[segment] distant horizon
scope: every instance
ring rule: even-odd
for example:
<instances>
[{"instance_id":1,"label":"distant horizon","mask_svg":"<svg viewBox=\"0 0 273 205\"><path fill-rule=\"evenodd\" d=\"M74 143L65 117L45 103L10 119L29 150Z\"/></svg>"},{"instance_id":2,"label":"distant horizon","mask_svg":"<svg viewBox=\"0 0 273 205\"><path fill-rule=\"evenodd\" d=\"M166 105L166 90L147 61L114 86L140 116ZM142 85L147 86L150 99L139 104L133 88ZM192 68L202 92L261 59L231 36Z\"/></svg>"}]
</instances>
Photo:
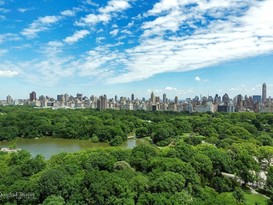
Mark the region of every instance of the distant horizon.
<instances>
[{"instance_id":1,"label":"distant horizon","mask_svg":"<svg viewBox=\"0 0 273 205\"><path fill-rule=\"evenodd\" d=\"M218 94L222 96L226 93L233 97L239 94L251 96L261 94L261 86L263 82L267 83L267 96L273 96L273 11L273 1L269 0L238 1L230 0L219 1L215 0L206 1L194 0L185 1L177 0L157 0L153 1L137 0L77 0L73 1L59 0L57 5L53 0L20 2L8 0L0 0L0 24L1 28L0 37L0 99L5 99L8 94L15 99L27 99L30 92L35 91L39 95L47 95L55 98L59 94L67 93L74 96L78 92L88 96L105 94L112 97L116 95L128 97L133 93L139 98L150 96L151 90L161 97L165 92L172 100L176 95L181 99Z\"/></svg>"},{"instance_id":2,"label":"distant horizon","mask_svg":"<svg viewBox=\"0 0 273 205\"><path fill-rule=\"evenodd\" d=\"M154 93L156 97L159 96L161 101L163 98L163 94L166 94L167 99L174 100L175 97L177 96L179 101L188 99L188 98L192 99L196 97L196 96L200 98L202 97L206 97L211 96L214 98L216 94L221 97L222 99L223 95L228 94L229 98L233 99L234 98L239 95L245 96L245 94L239 93L234 96L231 96L229 93L225 92L222 94L216 93L214 94L210 94L206 95L201 93L202 94L191 96L190 96L183 98L177 95L174 95L173 97L169 97L168 92L172 92L172 89L167 87L166 92L165 92L160 95L157 94L157 92L162 92L163 90L160 91L156 90L147 90L150 92L149 95L145 96L137 96L132 92L130 95L126 96L120 95L120 96L116 94L119 100L120 97L125 97L131 99L131 95L134 94L134 98L137 99L142 100L144 97L146 101L147 100L150 99L152 91ZM14 98L13 96L9 95L14 100L24 100L29 99L29 96L31 92L35 92L37 96L36 97L38 100L39 96L42 96L52 98L56 100L57 99L57 95L62 95L67 94L70 96L76 97L77 94L82 94L84 98L85 97L91 98L90 97L93 95L96 97L100 97L101 96L106 95L108 99L113 99L115 98L115 94L114 96L110 96L106 93L102 93L97 95L93 94L88 95L85 94L81 92L73 93L60 93L53 96L45 94L39 94L34 90L28 93L28 97L24 98ZM258 87L261 87L261 92L259 93L248 95L246 96L251 97L256 95L261 96L262 96L262 83L261 86L259 85ZM268 88L267 91L267 95L266 97L267 99L273 97L270 95L268 95ZM1 100L6 100L4 99L0 99ZM6 98L8 96L7 94Z\"/></svg>"}]
</instances>

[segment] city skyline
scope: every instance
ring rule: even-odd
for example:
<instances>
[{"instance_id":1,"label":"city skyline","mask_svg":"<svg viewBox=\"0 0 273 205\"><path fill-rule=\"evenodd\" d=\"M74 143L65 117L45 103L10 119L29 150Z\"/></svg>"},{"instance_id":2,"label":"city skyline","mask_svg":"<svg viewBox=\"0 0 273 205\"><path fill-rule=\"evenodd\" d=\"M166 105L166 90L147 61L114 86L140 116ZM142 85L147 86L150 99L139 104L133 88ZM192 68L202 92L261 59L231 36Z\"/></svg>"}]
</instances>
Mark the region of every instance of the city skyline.
<instances>
[{"instance_id":1,"label":"city skyline","mask_svg":"<svg viewBox=\"0 0 273 205\"><path fill-rule=\"evenodd\" d=\"M138 97L148 97L153 90L156 95L162 96L164 92L172 99L176 96L183 98L205 95L223 95L227 92L230 96L243 95L261 95L262 82L267 82L267 96L273 96L272 68L273 62L273 14L270 10L273 6L273 2L269 0L257 1L216 0L202 1L158 0L154 1L104 0L65 1L61 0L57 3L51 0L22 2L6 0L0 0L0 80L1 84L0 97L4 100L8 94L17 99L28 98L28 93L34 90L39 94L45 94L53 97L61 93L75 94L79 92L88 96L92 94L99 96L103 94L110 96L129 96L133 93Z\"/></svg>"},{"instance_id":2,"label":"city skyline","mask_svg":"<svg viewBox=\"0 0 273 205\"><path fill-rule=\"evenodd\" d=\"M160 95L159 93L164 91L153 90L149 90L149 95L147 96L141 95L143 96L137 96L133 93L127 96L119 95L115 94L114 96L110 96L104 93L104 94L95 95L94 93L89 95L81 92L77 92L76 94L68 93L59 93L55 96L51 96L44 93L40 93L40 94L35 91L31 91L26 98L13 98L9 93L6 97L6 101L15 100L28 100L31 102L37 101L41 98L53 99L57 101L61 101L58 99L65 96L70 97L81 99L85 98L90 99L103 97L107 99L112 99L117 102L121 99L124 99L132 101L138 100L142 101L144 99L153 103L155 103L156 99L158 98L160 102L164 103L168 101L177 103L189 99L193 100L197 98L201 101L203 97L208 98L214 98L218 97L223 98L228 97L230 100L238 97L238 96L256 98L260 99L261 104L262 103L268 100L272 100L272 95L267 95L268 91L268 86L265 82L261 86L259 85L256 87L261 87L261 93L253 93L249 95L238 93L234 96L229 95L226 91L224 94L220 94L216 93L209 95L202 94L193 96L188 96L184 98L180 98L182 97L177 95L171 96L168 95L171 90L168 90ZM0 98L0 102L1 101L5 100Z\"/></svg>"}]
</instances>

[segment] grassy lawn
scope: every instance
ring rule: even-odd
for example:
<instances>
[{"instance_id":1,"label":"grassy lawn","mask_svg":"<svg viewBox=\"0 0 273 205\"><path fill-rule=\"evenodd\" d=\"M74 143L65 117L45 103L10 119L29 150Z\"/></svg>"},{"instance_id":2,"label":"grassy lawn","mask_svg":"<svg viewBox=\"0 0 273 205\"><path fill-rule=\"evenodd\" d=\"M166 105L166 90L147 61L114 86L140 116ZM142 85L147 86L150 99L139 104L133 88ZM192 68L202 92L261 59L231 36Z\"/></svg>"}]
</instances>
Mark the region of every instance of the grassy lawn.
<instances>
[{"instance_id":1,"label":"grassy lawn","mask_svg":"<svg viewBox=\"0 0 273 205\"><path fill-rule=\"evenodd\" d=\"M267 197L266 199L263 195L259 194L254 194L252 193L248 190L244 190L244 193L245 201L244 205L267 205ZM231 191L230 194L232 195Z\"/></svg>"},{"instance_id":2,"label":"grassy lawn","mask_svg":"<svg viewBox=\"0 0 273 205\"><path fill-rule=\"evenodd\" d=\"M267 198L266 198L263 196L259 194L253 194L248 191L245 191L245 199L246 205L267 205Z\"/></svg>"}]
</instances>

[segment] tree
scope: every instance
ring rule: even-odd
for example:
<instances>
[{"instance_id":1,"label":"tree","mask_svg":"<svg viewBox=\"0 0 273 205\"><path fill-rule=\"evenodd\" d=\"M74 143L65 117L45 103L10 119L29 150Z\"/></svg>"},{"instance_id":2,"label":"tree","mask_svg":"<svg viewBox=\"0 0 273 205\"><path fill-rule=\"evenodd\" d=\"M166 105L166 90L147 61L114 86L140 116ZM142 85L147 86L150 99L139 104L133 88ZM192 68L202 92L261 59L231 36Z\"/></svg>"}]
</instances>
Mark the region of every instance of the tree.
<instances>
[{"instance_id":1,"label":"tree","mask_svg":"<svg viewBox=\"0 0 273 205\"><path fill-rule=\"evenodd\" d=\"M230 135L231 136L236 136L240 138L245 140L249 139L252 135L250 134L248 130L247 131L244 127L236 126L231 126L230 128L226 130L226 134Z\"/></svg>"},{"instance_id":2,"label":"tree","mask_svg":"<svg viewBox=\"0 0 273 205\"><path fill-rule=\"evenodd\" d=\"M273 144L273 139L267 134L262 134L258 136L257 139L261 142L263 146L272 146Z\"/></svg>"},{"instance_id":3,"label":"tree","mask_svg":"<svg viewBox=\"0 0 273 205\"><path fill-rule=\"evenodd\" d=\"M160 146L165 146L169 144L171 142L170 137L172 137L172 136L169 130L167 129L169 128L164 127L160 127L154 131L152 139L154 141L152 142Z\"/></svg>"},{"instance_id":4,"label":"tree","mask_svg":"<svg viewBox=\"0 0 273 205\"><path fill-rule=\"evenodd\" d=\"M231 172L233 167L232 161L229 155L223 150L219 149L212 145L206 144L202 144L197 146L197 150L199 150L199 152L209 157L212 163L213 167L213 171L214 175L221 175L221 172Z\"/></svg>"},{"instance_id":5,"label":"tree","mask_svg":"<svg viewBox=\"0 0 273 205\"><path fill-rule=\"evenodd\" d=\"M270 192L273 197L273 168L272 166L268 168L268 171L266 176L267 176L266 182L265 186L266 190Z\"/></svg>"},{"instance_id":6,"label":"tree","mask_svg":"<svg viewBox=\"0 0 273 205\"><path fill-rule=\"evenodd\" d=\"M236 187L232 194L235 199L236 199L238 203L244 203L245 199L243 190L241 188L237 187Z\"/></svg>"},{"instance_id":7,"label":"tree","mask_svg":"<svg viewBox=\"0 0 273 205\"><path fill-rule=\"evenodd\" d=\"M253 154L257 153L257 150L253 144L247 143L241 143L239 144L234 144L230 147L230 151L229 153L231 157L234 162L235 173L244 181L244 185L245 185L249 182L253 182L255 181L257 177L257 173L259 172L260 168L258 163L255 159L254 157L255 155Z\"/></svg>"},{"instance_id":8,"label":"tree","mask_svg":"<svg viewBox=\"0 0 273 205\"><path fill-rule=\"evenodd\" d=\"M105 170L112 171L114 167L116 160L115 158L105 151L97 151L90 154L90 155L83 163L84 168L88 170Z\"/></svg>"},{"instance_id":9,"label":"tree","mask_svg":"<svg viewBox=\"0 0 273 205\"><path fill-rule=\"evenodd\" d=\"M185 143L186 142L179 142L175 147L175 151L177 152L170 152L169 155L170 156L176 157L181 159L183 161L187 162L191 161L191 160L194 156L196 153L196 152L193 147L193 146L190 145Z\"/></svg>"},{"instance_id":10,"label":"tree","mask_svg":"<svg viewBox=\"0 0 273 205\"><path fill-rule=\"evenodd\" d=\"M40 196L41 201L42 201L51 195L58 195L60 194L63 187L63 183L65 176L66 178L66 174L63 170L57 169L52 169L42 174L38 181L39 190Z\"/></svg>"},{"instance_id":11,"label":"tree","mask_svg":"<svg viewBox=\"0 0 273 205\"><path fill-rule=\"evenodd\" d=\"M117 146L123 143L123 138L121 136L117 136L111 140L109 144L112 146Z\"/></svg>"},{"instance_id":12,"label":"tree","mask_svg":"<svg viewBox=\"0 0 273 205\"><path fill-rule=\"evenodd\" d=\"M64 199L60 196L50 195L52 196L47 197L44 201L42 205L64 205L65 203Z\"/></svg>"},{"instance_id":13,"label":"tree","mask_svg":"<svg viewBox=\"0 0 273 205\"><path fill-rule=\"evenodd\" d=\"M133 205L134 203L132 190L131 190L127 181L123 179L118 177L114 174L109 173L105 171L91 171L86 174L83 180L83 188L82 192L86 203L91 204L114 204L112 205L124 204Z\"/></svg>"},{"instance_id":14,"label":"tree","mask_svg":"<svg viewBox=\"0 0 273 205\"><path fill-rule=\"evenodd\" d=\"M154 176L151 182L150 189L151 192L158 193L165 192L172 193L179 192L183 190L185 186L185 180L183 176L177 173L167 171L167 172L160 173L159 175L157 174Z\"/></svg>"},{"instance_id":15,"label":"tree","mask_svg":"<svg viewBox=\"0 0 273 205\"><path fill-rule=\"evenodd\" d=\"M272 164L273 160L273 147L269 146L263 146L259 148L259 157L258 155L259 160L261 163L266 162L264 163L265 165L265 170Z\"/></svg>"},{"instance_id":16,"label":"tree","mask_svg":"<svg viewBox=\"0 0 273 205\"><path fill-rule=\"evenodd\" d=\"M208 156L200 153L198 153L192 158L190 162L192 166L198 174L202 176L203 180L203 182L205 181L204 178L208 178L212 177L213 173L213 166L212 162Z\"/></svg>"},{"instance_id":17,"label":"tree","mask_svg":"<svg viewBox=\"0 0 273 205\"><path fill-rule=\"evenodd\" d=\"M131 187L134 194L134 201L136 205L138 202L138 200L141 194L146 193L144 192L148 191L149 185L148 186L149 181L148 177L144 175L138 175L134 177L133 177L131 181L130 182L130 187Z\"/></svg>"},{"instance_id":18,"label":"tree","mask_svg":"<svg viewBox=\"0 0 273 205\"><path fill-rule=\"evenodd\" d=\"M38 156L34 156L36 157L27 161L22 165L21 166L22 175L25 176L30 176L39 172L45 168L46 164L43 156L39 155L36 155Z\"/></svg>"},{"instance_id":19,"label":"tree","mask_svg":"<svg viewBox=\"0 0 273 205\"><path fill-rule=\"evenodd\" d=\"M149 160L153 157L157 156L158 155L158 151L156 148L149 145L140 145L132 149L130 160L130 163L134 169L135 168L138 171L146 172L150 171L148 170L149 166Z\"/></svg>"},{"instance_id":20,"label":"tree","mask_svg":"<svg viewBox=\"0 0 273 205\"><path fill-rule=\"evenodd\" d=\"M149 136L149 132L147 128L145 127L139 127L141 128L137 128L135 132L136 133L136 137L140 138L144 137L148 137Z\"/></svg>"}]
</instances>

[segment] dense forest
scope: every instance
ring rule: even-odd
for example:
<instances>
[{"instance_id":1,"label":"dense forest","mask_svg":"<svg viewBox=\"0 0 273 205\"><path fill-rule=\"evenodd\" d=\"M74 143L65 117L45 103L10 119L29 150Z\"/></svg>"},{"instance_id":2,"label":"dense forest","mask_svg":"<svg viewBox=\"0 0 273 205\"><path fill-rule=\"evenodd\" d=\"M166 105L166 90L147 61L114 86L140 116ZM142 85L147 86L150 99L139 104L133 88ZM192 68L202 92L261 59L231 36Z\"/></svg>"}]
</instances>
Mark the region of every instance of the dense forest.
<instances>
[{"instance_id":1,"label":"dense forest","mask_svg":"<svg viewBox=\"0 0 273 205\"><path fill-rule=\"evenodd\" d=\"M151 141L151 145L141 145L131 149L123 149L115 147L104 149L92 149L76 153L61 153L46 161L42 156L31 157L30 153L24 150L17 153L0 153L0 204L89 204L165 204L176 205L249 204L250 189L254 188L268 198L259 199L258 195L252 204L268 204L273 204L273 167L271 166L273 158L273 114L239 113L222 114L218 113L193 113L122 111L108 110L104 111L90 110L48 110L17 106L13 107L0 107L0 140L10 140L18 137L29 138L48 136L64 138L90 139L94 141L108 142L112 145L117 145L126 140L128 135L145 138Z\"/></svg>"}]
</instances>

